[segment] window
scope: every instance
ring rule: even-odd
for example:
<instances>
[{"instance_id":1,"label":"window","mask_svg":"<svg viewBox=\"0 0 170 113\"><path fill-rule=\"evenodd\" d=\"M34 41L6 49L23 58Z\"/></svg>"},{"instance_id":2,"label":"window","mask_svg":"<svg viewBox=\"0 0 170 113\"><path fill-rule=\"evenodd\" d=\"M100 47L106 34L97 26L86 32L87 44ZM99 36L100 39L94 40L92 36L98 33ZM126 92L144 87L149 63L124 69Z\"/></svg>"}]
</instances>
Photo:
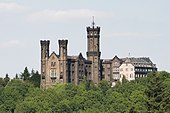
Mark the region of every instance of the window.
<instances>
[{"instance_id":1,"label":"window","mask_svg":"<svg viewBox=\"0 0 170 113\"><path fill-rule=\"evenodd\" d=\"M97 32L95 30L94 35L97 35Z\"/></svg>"},{"instance_id":2,"label":"window","mask_svg":"<svg viewBox=\"0 0 170 113\"><path fill-rule=\"evenodd\" d=\"M51 62L51 67L55 67L56 66L56 62Z\"/></svg>"},{"instance_id":3,"label":"window","mask_svg":"<svg viewBox=\"0 0 170 113\"><path fill-rule=\"evenodd\" d=\"M133 68L131 68L131 71L133 71Z\"/></svg>"},{"instance_id":4,"label":"window","mask_svg":"<svg viewBox=\"0 0 170 113\"><path fill-rule=\"evenodd\" d=\"M55 69L51 69L50 72L50 76L52 77L56 77L56 70Z\"/></svg>"},{"instance_id":5,"label":"window","mask_svg":"<svg viewBox=\"0 0 170 113\"><path fill-rule=\"evenodd\" d=\"M74 74L74 71L72 71L72 74Z\"/></svg>"},{"instance_id":6,"label":"window","mask_svg":"<svg viewBox=\"0 0 170 113\"><path fill-rule=\"evenodd\" d=\"M128 71L128 68L126 68L126 71Z\"/></svg>"}]
</instances>

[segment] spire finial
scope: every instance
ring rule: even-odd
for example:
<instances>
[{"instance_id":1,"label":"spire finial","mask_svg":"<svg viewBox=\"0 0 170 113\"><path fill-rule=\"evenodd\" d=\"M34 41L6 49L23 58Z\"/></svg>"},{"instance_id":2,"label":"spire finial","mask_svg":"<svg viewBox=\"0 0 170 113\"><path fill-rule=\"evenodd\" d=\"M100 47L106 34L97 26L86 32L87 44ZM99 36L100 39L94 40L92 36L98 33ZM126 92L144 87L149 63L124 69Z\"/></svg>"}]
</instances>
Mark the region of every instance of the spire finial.
<instances>
[{"instance_id":1,"label":"spire finial","mask_svg":"<svg viewBox=\"0 0 170 113\"><path fill-rule=\"evenodd\" d=\"M93 15L93 20L92 25L94 28L95 22L94 21L94 17Z\"/></svg>"},{"instance_id":2,"label":"spire finial","mask_svg":"<svg viewBox=\"0 0 170 113\"><path fill-rule=\"evenodd\" d=\"M128 57L130 58L131 55L129 51Z\"/></svg>"}]
</instances>

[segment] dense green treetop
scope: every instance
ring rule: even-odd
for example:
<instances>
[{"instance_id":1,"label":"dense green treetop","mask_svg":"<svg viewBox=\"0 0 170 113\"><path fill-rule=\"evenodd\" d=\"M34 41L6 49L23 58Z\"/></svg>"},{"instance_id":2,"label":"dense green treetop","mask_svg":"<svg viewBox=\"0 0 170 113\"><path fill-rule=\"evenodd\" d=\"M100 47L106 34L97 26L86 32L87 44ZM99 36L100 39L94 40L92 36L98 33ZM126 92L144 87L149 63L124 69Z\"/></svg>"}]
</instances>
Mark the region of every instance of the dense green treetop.
<instances>
[{"instance_id":1,"label":"dense green treetop","mask_svg":"<svg viewBox=\"0 0 170 113\"><path fill-rule=\"evenodd\" d=\"M106 81L101 81L98 85L94 85L92 81L84 80L80 85L76 86L72 84L57 84L51 88L45 89L40 89L39 86L40 74L36 71L32 70L30 74L29 71L24 71L21 76L26 76L25 78L19 79L14 79L10 80L6 85L5 80L6 79L0 78L0 113L149 113L157 112L164 113L170 113L170 73L164 72L153 72L149 74L144 78L138 78L134 81L130 82L126 80L122 80L122 83L118 82L116 86L112 88L110 84Z\"/></svg>"}]
</instances>

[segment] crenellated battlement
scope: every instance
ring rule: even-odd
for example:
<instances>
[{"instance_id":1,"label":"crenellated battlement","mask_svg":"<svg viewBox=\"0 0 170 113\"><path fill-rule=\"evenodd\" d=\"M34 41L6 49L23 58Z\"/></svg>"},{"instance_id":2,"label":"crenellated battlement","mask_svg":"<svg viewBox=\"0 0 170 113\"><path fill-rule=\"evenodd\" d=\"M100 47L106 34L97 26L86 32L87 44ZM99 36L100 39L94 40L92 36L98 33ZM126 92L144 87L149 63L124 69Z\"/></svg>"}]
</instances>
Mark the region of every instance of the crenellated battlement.
<instances>
[{"instance_id":1,"label":"crenellated battlement","mask_svg":"<svg viewBox=\"0 0 170 113\"><path fill-rule=\"evenodd\" d=\"M68 43L68 40L58 40L59 46L60 47L67 47Z\"/></svg>"}]
</instances>

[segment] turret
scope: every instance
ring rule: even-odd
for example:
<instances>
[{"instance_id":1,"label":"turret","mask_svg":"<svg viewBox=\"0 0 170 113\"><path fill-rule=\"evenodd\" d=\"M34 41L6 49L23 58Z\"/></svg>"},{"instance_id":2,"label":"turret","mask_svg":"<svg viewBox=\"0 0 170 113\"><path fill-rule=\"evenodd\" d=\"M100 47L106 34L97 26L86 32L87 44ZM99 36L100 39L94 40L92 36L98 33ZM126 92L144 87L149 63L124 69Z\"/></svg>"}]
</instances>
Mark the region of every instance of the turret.
<instances>
[{"instance_id":1,"label":"turret","mask_svg":"<svg viewBox=\"0 0 170 113\"><path fill-rule=\"evenodd\" d=\"M88 41L87 48L87 59L91 61L92 61L92 65L91 68L92 72L91 76L92 80L95 84L99 84L98 83L101 77L99 76L101 76L100 69L100 54L101 56L100 47L100 27L97 26L96 28L95 24L93 19L92 26L87 27L87 43Z\"/></svg>"},{"instance_id":2,"label":"turret","mask_svg":"<svg viewBox=\"0 0 170 113\"><path fill-rule=\"evenodd\" d=\"M50 41L48 40L42 40L40 41L41 47L41 59L44 59L49 57L49 49Z\"/></svg>"},{"instance_id":3,"label":"turret","mask_svg":"<svg viewBox=\"0 0 170 113\"><path fill-rule=\"evenodd\" d=\"M60 69L60 79L63 83L67 83L68 81L67 66L67 48L68 40L60 40L58 41L59 45L59 55Z\"/></svg>"},{"instance_id":4,"label":"turret","mask_svg":"<svg viewBox=\"0 0 170 113\"><path fill-rule=\"evenodd\" d=\"M48 40L42 40L40 41L41 47L41 87L44 88L46 87L46 83L47 69L46 71L47 67L47 63L49 56L49 49L50 41Z\"/></svg>"}]
</instances>

